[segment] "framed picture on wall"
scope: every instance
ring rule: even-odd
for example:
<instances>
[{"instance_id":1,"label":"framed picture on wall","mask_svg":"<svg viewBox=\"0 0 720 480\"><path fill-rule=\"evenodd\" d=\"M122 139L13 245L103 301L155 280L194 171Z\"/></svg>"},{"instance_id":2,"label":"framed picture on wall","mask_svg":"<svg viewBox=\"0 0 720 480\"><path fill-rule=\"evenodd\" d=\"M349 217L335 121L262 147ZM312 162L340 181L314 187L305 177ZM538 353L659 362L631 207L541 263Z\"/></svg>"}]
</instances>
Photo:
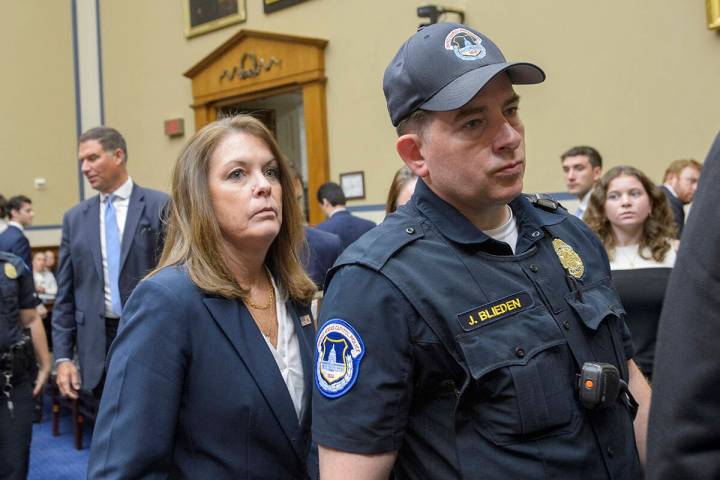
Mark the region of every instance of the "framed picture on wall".
<instances>
[{"instance_id":1,"label":"framed picture on wall","mask_svg":"<svg viewBox=\"0 0 720 480\"><path fill-rule=\"evenodd\" d=\"M361 171L354 172L342 173L339 175L340 181L340 185L347 200L365 199L364 171Z\"/></svg>"},{"instance_id":2,"label":"framed picture on wall","mask_svg":"<svg viewBox=\"0 0 720 480\"><path fill-rule=\"evenodd\" d=\"M202 34L228 26L246 21L246 9L245 0L184 0L185 12L185 34L187 38L193 37Z\"/></svg>"},{"instance_id":3,"label":"framed picture on wall","mask_svg":"<svg viewBox=\"0 0 720 480\"><path fill-rule=\"evenodd\" d=\"M706 0L707 4L707 12L708 28L713 29L720 29L720 0Z\"/></svg>"},{"instance_id":4,"label":"framed picture on wall","mask_svg":"<svg viewBox=\"0 0 720 480\"><path fill-rule=\"evenodd\" d=\"M305 1L306 0L263 0L264 13L270 13Z\"/></svg>"}]
</instances>

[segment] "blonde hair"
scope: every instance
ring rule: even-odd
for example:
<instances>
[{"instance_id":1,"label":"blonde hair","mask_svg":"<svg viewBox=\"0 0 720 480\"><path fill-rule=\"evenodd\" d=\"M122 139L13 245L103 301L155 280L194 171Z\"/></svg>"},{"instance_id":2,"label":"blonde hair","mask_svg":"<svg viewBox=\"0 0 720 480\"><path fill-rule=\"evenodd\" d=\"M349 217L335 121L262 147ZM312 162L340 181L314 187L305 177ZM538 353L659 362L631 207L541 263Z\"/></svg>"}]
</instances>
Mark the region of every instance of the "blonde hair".
<instances>
[{"instance_id":1,"label":"blonde hair","mask_svg":"<svg viewBox=\"0 0 720 480\"><path fill-rule=\"evenodd\" d=\"M310 303L315 291L315 285L306 274L299 261L299 252L304 240L304 234L300 209L293 192L292 179L288 169L288 162L271 133L259 120L247 115L239 115L210 123L194 134L185 145L180 153L173 172L171 199L167 223L167 235L158 267L148 275L153 275L162 268L174 265L184 265L193 283L206 292L233 299L244 299L249 292L239 285L227 266L228 262L223 257L220 228L210 198L208 180L211 157L218 146L229 134L242 133L251 135L263 141L272 152L278 164L282 196L283 220L277 237L273 240L265 259L265 264L288 293L291 299L303 303Z\"/></svg>"},{"instance_id":2,"label":"blonde hair","mask_svg":"<svg viewBox=\"0 0 720 480\"><path fill-rule=\"evenodd\" d=\"M603 175L592 192L588 206L583 219L586 223L600 238L610 258L614 258L616 242L612 227L605 210L608 189L611 181L620 176L631 176L636 178L643 186L650 200L651 212L644 222L639 248L641 257L645 258L643 252L646 248L650 250L652 258L658 262L662 262L672 245L667 241L675 237L676 229L673 216L664 193L641 171L631 166L619 166L613 168Z\"/></svg>"}]
</instances>

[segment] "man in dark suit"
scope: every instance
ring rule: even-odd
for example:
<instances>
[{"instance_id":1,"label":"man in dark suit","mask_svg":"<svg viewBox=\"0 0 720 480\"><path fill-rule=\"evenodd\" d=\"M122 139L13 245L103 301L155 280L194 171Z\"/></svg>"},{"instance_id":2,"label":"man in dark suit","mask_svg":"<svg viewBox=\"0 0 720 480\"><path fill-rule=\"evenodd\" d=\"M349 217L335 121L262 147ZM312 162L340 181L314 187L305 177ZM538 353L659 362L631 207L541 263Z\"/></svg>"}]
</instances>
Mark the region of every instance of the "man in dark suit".
<instances>
[{"instance_id":1,"label":"man in dark suit","mask_svg":"<svg viewBox=\"0 0 720 480\"><path fill-rule=\"evenodd\" d=\"M666 196L674 216L677 228L677 238L679 238L683 230L685 219L684 206L692 202L698 183L702 167L702 164L692 159L674 160L666 170L663 181L664 183L661 188Z\"/></svg>"},{"instance_id":2,"label":"man in dark suit","mask_svg":"<svg viewBox=\"0 0 720 480\"><path fill-rule=\"evenodd\" d=\"M24 233L24 229L32 224L33 214L34 216L31 199L23 195L17 195L9 199L4 207L4 214L7 214L10 222L0 227L0 251L4 251L12 253L21 258L28 268L32 270L32 264L30 243Z\"/></svg>"},{"instance_id":3,"label":"man in dark suit","mask_svg":"<svg viewBox=\"0 0 720 480\"><path fill-rule=\"evenodd\" d=\"M346 198L342 189L338 184L332 182L328 182L320 186L317 193L317 199L323 211L328 219L320 223L316 227L317 229L336 234L340 237L343 249L355 241L372 228L376 226L374 222L354 216L346 208Z\"/></svg>"},{"instance_id":4,"label":"man in dark suit","mask_svg":"<svg viewBox=\"0 0 720 480\"><path fill-rule=\"evenodd\" d=\"M717 419L720 412L720 351L717 345L720 334L720 214L717 207L720 197L717 186L720 182L720 136L718 134L705 163L703 177L681 243L677 259L669 283L661 317L656 348L652 403L650 417L648 444L648 479L690 479L699 480L720 478L720 432Z\"/></svg>"},{"instance_id":5,"label":"man in dark suit","mask_svg":"<svg viewBox=\"0 0 720 480\"><path fill-rule=\"evenodd\" d=\"M304 228L308 248L304 253L302 260L303 265L308 274L320 290L323 290L326 273L331 268L343 249L341 241L337 235L314 228L306 226Z\"/></svg>"},{"instance_id":6,"label":"man in dark suit","mask_svg":"<svg viewBox=\"0 0 720 480\"><path fill-rule=\"evenodd\" d=\"M306 242L306 247L301 253L301 263L308 274L317 286L319 290L323 289L326 272L331 268L343 249L340 238L333 233L322 231L304 224L304 230ZM304 196L305 191L303 181L297 168L293 162L288 162L288 168L289 172L292 177L293 188L297 200L300 205L305 205Z\"/></svg>"},{"instance_id":7,"label":"man in dark suit","mask_svg":"<svg viewBox=\"0 0 720 480\"><path fill-rule=\"evenodd\" d=\"M105 360L108 349L115 336L122 307L139 281L155 266L162 247L162 213L168 201L168 195L136 185L126 172L127 148L122 134L111 128L98 127L85 132L79 139L79 160L82 171L92 187L101 193L82 202L66 212L63 222L59 265L57 275L58 290L52 319L54 352L57 366L57 383L62 394L75 399L82 383L83 390L92 390L96 397L100 396L103 384ZM72 361L73 347L77 347L80 373Z\"/></svg>"}]
</instances>

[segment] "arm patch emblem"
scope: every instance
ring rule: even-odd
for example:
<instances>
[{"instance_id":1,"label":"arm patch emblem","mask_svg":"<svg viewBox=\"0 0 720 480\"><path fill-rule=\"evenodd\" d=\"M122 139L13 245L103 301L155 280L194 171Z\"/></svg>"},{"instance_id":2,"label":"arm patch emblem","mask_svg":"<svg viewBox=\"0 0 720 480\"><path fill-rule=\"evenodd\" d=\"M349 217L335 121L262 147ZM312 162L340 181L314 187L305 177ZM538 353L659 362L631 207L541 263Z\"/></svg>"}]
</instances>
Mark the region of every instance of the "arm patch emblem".
<instances>
[{"instance_id":1,"label":"arm patch emblem","mask_svg":"<svg viewBox=\"0 0 720 480\"><path fill-rule=\"evenodd\" d=\"M315 357L315 383L319 391L328 398L337 398L348 392L358 378L360 362L365 352L365 347L361 338L354 328L343 320L335 318L325 323L317 335Z\"/></svg>"}]
</instances>

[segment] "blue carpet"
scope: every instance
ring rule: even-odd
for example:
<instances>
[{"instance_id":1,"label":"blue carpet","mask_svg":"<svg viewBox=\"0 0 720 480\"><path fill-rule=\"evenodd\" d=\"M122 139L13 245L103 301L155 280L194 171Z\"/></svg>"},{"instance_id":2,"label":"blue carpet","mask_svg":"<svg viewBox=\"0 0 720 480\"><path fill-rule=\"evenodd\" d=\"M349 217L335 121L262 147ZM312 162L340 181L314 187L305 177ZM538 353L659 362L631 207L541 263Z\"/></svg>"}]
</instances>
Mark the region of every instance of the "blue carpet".
<instances>
[{"instance_id":1,"label":"blue carpet","mask_svg":"<svg viewBox=\"0 0 720 480\"><path fill-rule=\"evenodd\" d=\"M46 394L44 400L43 422L33 424L33 435L32 439L28 480L78 480L86 478L86 470L89 454L89 448L91 440L91 430L87 422L84 425L83 450L75 450L73 428L70 410L65 408L61 409L60 427L60 436L52 437L51 404L50 395Z\"/></svg>"}]
</instances>

